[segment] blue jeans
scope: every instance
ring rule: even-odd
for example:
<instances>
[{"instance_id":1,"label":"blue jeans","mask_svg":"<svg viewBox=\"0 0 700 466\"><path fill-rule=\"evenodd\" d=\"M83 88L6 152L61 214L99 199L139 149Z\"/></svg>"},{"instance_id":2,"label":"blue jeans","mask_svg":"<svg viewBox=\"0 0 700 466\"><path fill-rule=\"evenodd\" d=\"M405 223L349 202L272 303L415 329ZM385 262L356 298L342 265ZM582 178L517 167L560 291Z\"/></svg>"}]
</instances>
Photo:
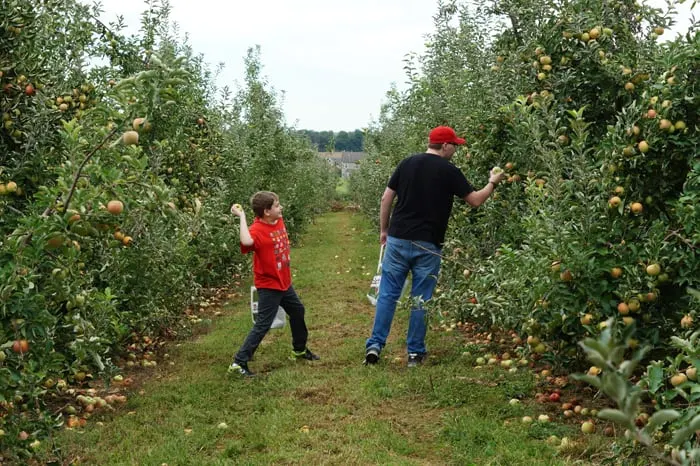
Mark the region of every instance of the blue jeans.
<instances>
[{"instance_id":1,"label":"blue jeans","mask_svg":"<svg viewBox=\"0 0 700 466\"><path fill-rule=\"evenodd\" d=\"M382 265L382 272L375 314L375 318L371 336L366 342L366 349L374 348L380 351L385 346L390 330L396 307L409 271L412 275L411 306L407 342L407 353L414 353L423 354L427 353L425 344L426 328L426 312L422 304L431 299L440 268L441 260L441 249L434 244L428 242L399 239L394 237L388 237L386 243Z\"/></svg>"}]
</instances>

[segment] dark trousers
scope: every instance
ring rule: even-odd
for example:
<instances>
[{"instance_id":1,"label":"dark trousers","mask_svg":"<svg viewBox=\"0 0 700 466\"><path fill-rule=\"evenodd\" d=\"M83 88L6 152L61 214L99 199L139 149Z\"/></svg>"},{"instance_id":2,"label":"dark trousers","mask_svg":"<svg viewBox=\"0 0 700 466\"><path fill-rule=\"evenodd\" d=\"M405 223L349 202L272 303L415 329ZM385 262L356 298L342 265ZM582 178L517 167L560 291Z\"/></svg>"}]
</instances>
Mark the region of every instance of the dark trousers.
<instances>
[{"instance_id":1,"label":"dark trousers","mask_svg":"<svg viewBox=\"0 0 700 466\"><path fill-rule=\"evenodd\" d=\"M255 323L235 357L235 361L246 363L250 360L266 334L270 329L279 306L283 308L288 317L292 335L293 350L300 352L306 349L308 333L304 318L305 308L291 285L286 291L267 289L258 289L258 312Z\"/></svg>"}]
</instances>

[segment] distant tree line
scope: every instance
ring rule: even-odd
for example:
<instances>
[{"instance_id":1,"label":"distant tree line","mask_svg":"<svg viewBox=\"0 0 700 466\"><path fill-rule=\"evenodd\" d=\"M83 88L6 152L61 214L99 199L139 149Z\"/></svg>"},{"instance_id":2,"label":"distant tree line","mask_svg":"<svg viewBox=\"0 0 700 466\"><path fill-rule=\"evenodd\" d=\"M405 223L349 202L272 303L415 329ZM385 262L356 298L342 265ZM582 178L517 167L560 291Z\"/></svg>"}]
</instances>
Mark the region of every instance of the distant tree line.
<instances>
[{"instance_id":1,"label":"distant tree line","mask_svg":"<svg viewBox=\"0 0 700 466\"><path fill-rule=\"evenodd\" d=\"M299 133L309 138L320 152L327 152L334 151L339 152L343 151L348 152L361 152L363 149L363 142L364 136L362 131L358 129L351 132L341 131L337 132L329 131L299 130Z\"/></svg>"}]
</instances>

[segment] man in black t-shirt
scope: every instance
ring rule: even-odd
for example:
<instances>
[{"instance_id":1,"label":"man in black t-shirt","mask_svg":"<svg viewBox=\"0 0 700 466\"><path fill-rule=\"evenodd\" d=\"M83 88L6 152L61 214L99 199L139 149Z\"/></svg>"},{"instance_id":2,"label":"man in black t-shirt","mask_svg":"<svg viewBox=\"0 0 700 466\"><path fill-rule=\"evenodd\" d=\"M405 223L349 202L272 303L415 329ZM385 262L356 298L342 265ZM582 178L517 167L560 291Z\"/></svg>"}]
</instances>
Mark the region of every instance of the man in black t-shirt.
<instances>
[{"instance_id":1,"label":"man in black t-shirt","mask_svg":"<svg viewBox=\"0 0 700 466\"><path fill-rule=\"evenodd\" d=\"M427 352L425 345L426 325L424 303L430 299L437 281L441 259L441 251L454 197L458 197L475 207L484 203L504 176L502 172L491 171L488 184L480 190L475 190L457 167L450 163L457 146L465 143L451 127L439 126L430 132L427 152L413 155L401 161L392 175L382 196L380 208L380 241L385 247L379 291L372 334L366 343L365 364L376 364L389 334L398 299L409 271L412 275L411 310L407 340L408 366L413 367L423 362ZM395 197L398 198L389 224L391 208Z\"/></svg>"}]
</instances>

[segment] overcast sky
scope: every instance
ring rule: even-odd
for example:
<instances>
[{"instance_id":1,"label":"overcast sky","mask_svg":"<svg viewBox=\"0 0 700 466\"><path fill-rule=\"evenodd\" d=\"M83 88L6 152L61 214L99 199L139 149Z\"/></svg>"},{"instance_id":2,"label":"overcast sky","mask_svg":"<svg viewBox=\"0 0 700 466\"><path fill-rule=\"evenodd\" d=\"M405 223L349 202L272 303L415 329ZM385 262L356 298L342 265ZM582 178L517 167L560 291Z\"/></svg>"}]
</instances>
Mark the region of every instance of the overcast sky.
<instances>
[{"instance_id":1,"label":"overcast sky","mask_svg":"<svg viewBox=\"0 0 700 466\"><path fill-rule=\"evenodd\" d=\"M226 64L217 84L234 87L244 78L243 59L249 47L260 45L263 72L272 87L285 93L283 107L287 123L301 129L348 131L364 127L379 114L380 105L392 83L404 89L403 59L408 52L424 52L425 35L430 33L438 2L431 0L185 0L169 0L172 8L171 21L178 23L181 34L187 33L194 52L203 54L212 69L221 61ZM103 0L103 22L113 21L120 13L135 34L140 25L140 15L145 8L144 0ZM688 30L691 0L678 7L683 14L676 29ZM662 6L663 0L647 0L648 5ZM700 6L693 10L697 17Z\"/></svg>"}]
</instances>

